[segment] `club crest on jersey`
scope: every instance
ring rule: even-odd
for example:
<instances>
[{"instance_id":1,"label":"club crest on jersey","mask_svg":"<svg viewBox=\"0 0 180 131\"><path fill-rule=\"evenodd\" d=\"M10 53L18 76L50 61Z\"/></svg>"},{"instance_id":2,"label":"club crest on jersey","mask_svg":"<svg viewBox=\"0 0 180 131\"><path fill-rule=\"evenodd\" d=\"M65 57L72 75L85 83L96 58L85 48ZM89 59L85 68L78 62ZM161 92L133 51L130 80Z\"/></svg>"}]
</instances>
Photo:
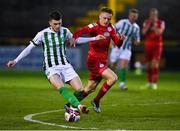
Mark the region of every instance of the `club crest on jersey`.
<instances>
[{"instance_id":1,"label":"club crest on jersey","mask_svg":"<svg viewBox=\"0 0 180 131\"><path fill-rule=\"evenodd\" d=\"M113 30L111 29L113 28L109 27L106 29L110 32Z\"/></svg>"},{"instance_id":2,"label":"club crest on jersey","mask_svg":"<svg viewBox=\"0 0 180 131\"><path fill-rule=\"evenodd\" d=\"M106 37L109 37L110 35L110 33L108 32L104 32L104 34L102 34Z\"/></svg>"},{"instance_id":3,"label":"club crest on jersey","mask_svg":"<svg viewBox=\"0 0 180 131\"><path fill-rule=\"evenodd\" d=\"M99 67L101 67L101 68L105 66L105 65L101 63L100 62Z\"/></svg>"}]
</instances>

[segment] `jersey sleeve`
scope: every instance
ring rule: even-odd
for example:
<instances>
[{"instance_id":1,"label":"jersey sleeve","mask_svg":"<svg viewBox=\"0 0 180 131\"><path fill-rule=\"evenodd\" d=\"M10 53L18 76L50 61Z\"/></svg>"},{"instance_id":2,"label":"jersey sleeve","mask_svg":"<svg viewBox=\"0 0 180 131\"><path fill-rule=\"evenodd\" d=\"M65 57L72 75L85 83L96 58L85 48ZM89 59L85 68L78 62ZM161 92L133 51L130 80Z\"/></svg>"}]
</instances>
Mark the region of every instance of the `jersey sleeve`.
<instances>
[{"instance_id":1,"label":"jersey sleeve","mask_svg":"<svg viewBox=\"0 0 180 131\"><path fill-rule=\"evenodd\" d=\"M116 31L114 27L112 25L111 37L114 42L115 45L119 47L121 46L122 42L122 40L121 40L119 35Z\"/></svg>"},{"instance_id":2,"label":"jersey sleeve","mask_svg":"<svg viewBox=\"0 0 180 131\"><path fill-rule=\"evenodd\" d=\"M66 28L67 32L67 39L71 39L73 36L73 35L70 30Z\"/></svg>"},{"instance_id":3,"label":"jersey sleeve","mask_svg":"<svg viewBox=\"0 0 180 131\"><path fill-rule=\"evenodd\" d=\"M88 25L83 27L75 32L73 36L75 39L76 39L82 35L87 34L89 34L95 31L96 30L98 25L96 23L92 23Z\"/></svg>"},{"instance_id":4,"label":"jersey sleeve","mask_svg":"<svg viewBox=\"0 0 180 131\"><path fill-rule=\"evenodd\" d=\"M136 33L135 31L135 35L134 38L139 41L140 41L140 28L138 26Z\"/></svg>"},{"instance_id":5,"label":"jersey sleeve","mask_svg":"<svg viewBox=\"0 0 180 131\"><path fill-rule=\"evenodd\" d=\"M31 42L36 46L40 45L42 42L42 32L38 32L34 38L29 42Z\"/></svg>"},{"instance_id":6,"label":"jersey sleeve","mask_svg":"<svg viewBox=\"0 0 180 131\"><path fill-rule=\"evenodd\" d=\"M37 46L35 45L31 42L30 43L20 54L19 54L15 60L17 63L22 59L28 55L29 53L30 55L31 50L35 47Z\"/></svg>"},{"instance_id":7,"label":"jersey sleeve","mask_svg":"<svg viewBox=\"0 0 180 131\"><path fill-rule=\"evenodd\" d=\"M78 37L76 40L76 41L78 44L91 42L91 41L95 41L97 39L94 37Z\"/></svg>"},{"instance_id":8,"label":"jersey sleeve","mask_svg":"<svg viewBox=\"0 0 180 131\"><path fill-rule=\"evenodd\" d=\"M120 20L114 25L117 32L118 31L121 35L122 32L123 22L124 21Z\"/></svg>"}]
</instances>

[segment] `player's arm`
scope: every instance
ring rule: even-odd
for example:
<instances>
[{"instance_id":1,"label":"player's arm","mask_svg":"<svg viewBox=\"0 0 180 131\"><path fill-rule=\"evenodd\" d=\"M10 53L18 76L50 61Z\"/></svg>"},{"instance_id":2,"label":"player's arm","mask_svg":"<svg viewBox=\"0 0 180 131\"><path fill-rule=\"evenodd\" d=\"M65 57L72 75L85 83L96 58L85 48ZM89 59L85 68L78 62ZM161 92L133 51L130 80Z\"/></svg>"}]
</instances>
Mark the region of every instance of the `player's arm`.
<instances>
[{"instance_id":1,"label":"player's arm","mask_svg":"<svg viewBox=\"0 0 180 131\"><path fill-rule=\"evenodd\" d=\"M102 40L100 39L105 39L107 38L102 35L98 35L95 37L78 37L76 40L76 42L80 44L83 43L87 43L93 41Z\"/></svg>"},{"instance_id":2,"label":"player's arm","mask_svg":"<svg viewBox=\"0 0 180 131\"><path fill-rule=\"evenodd\" d=\"M83 35L88 35L93 32L97 29L97 24L96 23L92 23L79 29L74 33L73 37L76 39L82 36Z\"/></svg>"},{"instance_id":3,"label":"player's arm","mask_svg":"<svg viewBox=\"0 0 180 131\"><path fill-rule=\"evenodd\" d=\"M120 33L121 35L123 32L124 21L123 20L119 20L116 24L115 22L114 28L115 26L116 31Z\"/></svg>"},{"instance_id":4,"label":"player's arm","mask_svg":"<svg viewBox=\"0 0 180 131\"><path fill-rule=\"evenodd\" d=\"M29 54L30 54L30 53L32 49L40 44L41 44L41 33L38 33L34 38L31 42L30 40L30 44L17 56L18 57L13 60L10 60L7 64L8 67L14 67L18 62Z\"/></svg>"},{"instance_id":5,"label":"player's arm","mask_svg":"<svg viewBox=\"0 0 180 131\"><path fill-rule=\"evenodd\" d=\"M66 28L67 32L67 40L66 40L69 46L75 47L76 45L76 41L74 37L73 39L73 34L71 33L69 29Z\"/></svg>"},{"instance_id":6,"label":"player's arm","mask_svg":"<svg viewBox=\"0 0 180 131\"><path fill-rule=\"evenodd\" d=\"M124 39L126 38L125 35L119 33L118 34L114 28L113 28L111 32L111 37L114 42L115 45L119 47L120 47L123 42Z\"/></svg>"},{"instance_id":7,"label":"player's arm","mask_svg":"<svg viewBox=\"0 0 180 131\"><path fill-rule=\"evenodd\" d=\"M133 42L135 45L139 45L140 43L140 29L138 28L134 38L133 41Z\"/></svg>"},{"instance_id":8,"label":"player's arm","mask_svg":"<svg viewBox=\"0 0 180 131\"><path fill-rule=\"evenodd\" d=\"M83 43L87 43L93 41L104 39L106 38L102 35L98 35L93 37L83 37L81 36L86 34L87 35L91 33L96 31L97 29L97 24L96 23L92 23L88 25L83 27L75 32L73 37L75 38L77 43L79 44Z\"/></svg>"},{"instance_id":9,"label":"player's arm","mask_svg":"<svg viewBox=\"0 0 180 131\"><path fill-rule=\"evenodd\" d=\"M134 39L134 43L135 45L139 45L140 43L140 39Z\"/></svg>"},{"instance_id":10,"label":"player's arm","mask_svg":"<svg viewBox=\"0 0 180 131\"><path fill-rule=\"evenodd\" d=\"M111 37L114 42L115 45L119 47L120 47L123 42L123 41L126 37L126 36L122 34L117 33L111 36Z\"/></svg>"},{"instance_id":11,"label":"player's arm","mask_svg":"<svg viewBox=\"0 0 180 131\"><path fill-rule=\"evenodd\" d=\"M165 23L166 22L162 21L161 26L160 28L156 28L158 27L154 28L154 30L156 34L156 35L160 35L164 32L165 28Z\"/></svg>"},{"instance_id":12,"label":"player's arm","mask_svg":"<svg viewBox=\"0 0 180 131\"><path fill-rule=\"evenodd\" d=\"M7 64L8 67L14 67L18 62L29 54L30 54L31 50L35 47L37 47L32 43L31 43L17 56L18 57L13 60L10 60Z\"/></svg>"},{"instance_id":13,"label":"player's arm","mask_svg":"<svg viewBox=\"0 0 180 131\"><path fill-rule=\"evenodd\" d=\"M152 21L150 20L145 20L143 24L142 33L143 35L147 35L146 34L149 30L152 25Z\"/></svg>"}]
</instances>

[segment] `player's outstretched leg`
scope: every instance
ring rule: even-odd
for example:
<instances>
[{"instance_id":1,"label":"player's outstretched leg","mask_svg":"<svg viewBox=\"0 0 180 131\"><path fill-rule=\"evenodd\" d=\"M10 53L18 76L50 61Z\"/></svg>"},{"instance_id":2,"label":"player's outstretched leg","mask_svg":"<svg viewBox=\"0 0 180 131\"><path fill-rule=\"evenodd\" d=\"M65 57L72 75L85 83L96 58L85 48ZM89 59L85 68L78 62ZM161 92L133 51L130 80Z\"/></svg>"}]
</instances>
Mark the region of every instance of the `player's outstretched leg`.
<instances>
[{"instance_id":1,"label":"player's outstretched leg","mask_svg":"<svg viewBox=\"0 0 180 131\"><path fill-rule=\"evenodd\" d=\"M83 91L75 91L74 94L75 97L77 98L79 102L83 100L88 94ZM69 108L72 106L69 102L65 104L64 107L67 112L68 112ZM86 112L86 111L85 110L85 112Z\"/></svg>"},{"instance_id":2,"label":"player's outstretched leg","mask_svg":"<svg viewBox=\"0 0 180 131\"><path fill-rule=\"evenodd\" d=\"M99 104L99 102L94 102L96 101L92 100L91 103L95 111L95 112L100 113L101 112Z\"/></svg>"},{"instance_id":3,"label":"player's outstretched leg","mask_svg":"<svg viewBox=\"0 0 180 131\"><path fill-rule=\"evenodd\" d=\"M89 109L84 105L79 105L78 108L82 113L88 114L89 113Z\"/></svg>"},{"instance_id":4,"label":"player's outstretched leg","mask_svg":"<svg viewBox=\"0 0 180 131\"><path fill-rule=\"evenodd\" d=\"M65 87L61 87L60 89L59 87L59 92L67 101L68 99L68 102L72 105L77 108L78 106L79 104L80 106L80 103L76 97L68 90L69 89Z\"/></svg>"},{"instance_id":5,"label":"player's outstretched leg","mask_svg":"<svg viewBox=\"0 0 180 131\"><path fill-rule=\"evenodd\" d=\"M89 109L84 105L80 105L82 104L78 105L78 110L83 113L88 114L89 113ZM65 108L66 112L70 112L71 111L71 107L72 107L70 103L68 103L64 105L64 110Z\"/></svg>"},{"instance_id":6,"label":"player's outstretched leg","mask_svg":"<svg viewBox=\"0 0 180 131\"><path fill-rule=\"evenodd\" d=\"M112 87L108 85L107 82L104 82L104 83L101 88L97 95L91 103L92 104L95 111L96 112L100 112L100 108L99 104L100 100L106 93L106 92Z\"/></svg>"},{"instance_id":7,"label":"player's outstretched leg","mask_svg":"<svg viewBox=\"0 0 180 131\"><path fill-rule=\"evenodd\" d=\"M84 90L82 91L76 91L74 92L74 96L80 101L81 101L86 97L88 96L88 93L84 92Z\"/></svg>"},{"instance_id":8,"label":"player's outstretched leg","mask_svg":"<svg viewBox=\"0 0 180 131\"><path fill-rule=\"evenodd\" d=\"M66 110L68 112L70 108L70 105L71 104L73 107L77 108L83 113L88 113L89 111L89 109L85 106L80 104L80 103L76 97L65 87L61 87L59 90L60 93L70 104L64 104L66 105L64 107Z\"/></svg>"},{"instance_id":9,"label":"player's outstretched leg","mask_svg":"<svg viewBox=\"0 0 180 131\"><path fill-rule=\"evenodd\" d=\"M84 105L80 105L82 104L78 105L78 110L83 113L88 114L89 113L89 109ZM69 103L68 103L64 105L64 110L65 108L66 112L69 112L67 113L71 112L71 107L74 107Z\"/></svg>"}]
</instances>

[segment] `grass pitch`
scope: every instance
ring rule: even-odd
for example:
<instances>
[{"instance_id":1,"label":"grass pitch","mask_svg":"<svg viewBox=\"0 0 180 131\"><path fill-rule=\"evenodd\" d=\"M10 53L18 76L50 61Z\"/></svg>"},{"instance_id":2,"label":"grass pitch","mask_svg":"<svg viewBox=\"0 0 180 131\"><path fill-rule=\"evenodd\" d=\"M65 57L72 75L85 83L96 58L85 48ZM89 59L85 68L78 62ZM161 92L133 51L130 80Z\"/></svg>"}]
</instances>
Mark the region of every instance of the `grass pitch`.
<instances>
[{"instance_id":1,"label":"grass pitch","mask_svg":"<svg viewBox=\"0 0 180 131\"><path fill-rule=\"evenodd\" d=\"M92 128L101 129L123 129L127 130L134 129L162 130L173 129L173 130L180 129L180 72L161 72L158 86L158 90L140 90L140 87L146 83L146 75L137 76L130 72L127 77L127 85L129 89L128 91L124 92L118 90L118 83L116 83L104 97L101 102L101 113L95 113L92 108L90 102L97 93L100 87L97 88L95 92L82 101L82 103L90 107L90 113L87 115L82 113L80 122L70 123L64 121L64 113L63 106L66 101L60 96L58 92L54 90L48 82L43 72L13 71L1 71L0 74L0 130L6 129L13 130L11 129L22 130L40 130L49 129L53 130L60 129L94 129ZM79 73L84 85L87 83L87 72L79 72ZM30 114L34 114L37 113L44 113L42 114L37 114L31 118L36 121L32 122L24 120L24 117ZM45 112L47 111L53 111L51 112ZM38 122L44 122L42 123L36 123Z\"/></svg>"}]
</instances>

